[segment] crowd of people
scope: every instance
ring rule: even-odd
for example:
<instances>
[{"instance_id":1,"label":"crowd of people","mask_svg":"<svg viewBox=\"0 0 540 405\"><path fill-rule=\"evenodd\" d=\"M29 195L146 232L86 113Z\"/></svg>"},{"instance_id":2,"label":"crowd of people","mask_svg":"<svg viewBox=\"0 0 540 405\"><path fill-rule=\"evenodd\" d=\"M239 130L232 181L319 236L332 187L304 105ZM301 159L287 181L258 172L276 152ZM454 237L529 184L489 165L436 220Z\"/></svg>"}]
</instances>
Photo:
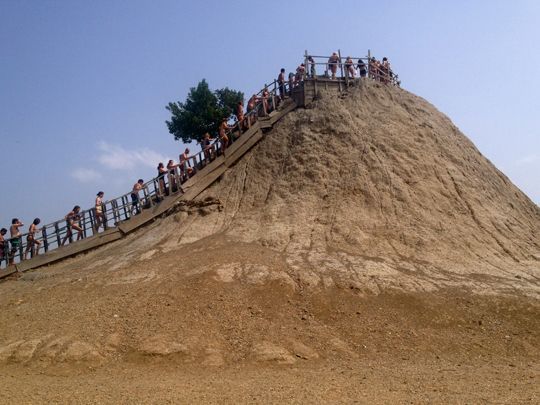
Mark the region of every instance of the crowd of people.
<instances>
[{"instance_id":1,"label":"crowd of people","mask_svg":"<svg viewBox=\"0 0 540 405\"><path fill-rule=\"evenodd\" d=\"M362 78L369 78L387 84L396 80L387 57L379 61L373 57L364 59L360 58L355 62L349 55L343 63L338 53L334 52L325 63L316 63L314 57L308 56L305 62L300 64L295 71L287 74L285 69L281 68L276 81L276 87L272 93L267 86L258 94L254 94L249 98L245 113L243 101L238 102L234 116L234 124L229 124L231 118L224 118L220 124L217 133L213 136L208 132L203 135L200 145L205 164L215 158L219 153L223 153L231 143L250 127L259 117L268 115L282 103L287 97L291 97L294 90L304 79L317 77L317 65L325 65L324 74L319 77L335 80L339 69L343 67L344 76L349 79ZM24 247L21 229L25 225L17 218L13 218L7 238L8 229L0 228L0 266L4 260L8 264L12 264L18 254L25 260L38 254L43 245L43 238L38 237L40 218L35 218L30 225L26 234L26 246ZM197 164L188 147L182 152L177 163L170 159L166 165L161 161L157 167L157 189L154 197L156 202L173 192L182 191L182 184L197 172ZM65 232L62 239L58 239L58 244L63 247L67 242L78 241L84 238L86 233L85 219L79 205L75 205L65 216ZM91 227L94 234L107 226L103 190L96 194L92 211L93 215ZM150 205L148 198L141 199L140 193L144 191L146 197L145 183L143 179L138 179L130 193L131 201L130 216L139 215L144 207Z\"/></svg>"}]
</instances>

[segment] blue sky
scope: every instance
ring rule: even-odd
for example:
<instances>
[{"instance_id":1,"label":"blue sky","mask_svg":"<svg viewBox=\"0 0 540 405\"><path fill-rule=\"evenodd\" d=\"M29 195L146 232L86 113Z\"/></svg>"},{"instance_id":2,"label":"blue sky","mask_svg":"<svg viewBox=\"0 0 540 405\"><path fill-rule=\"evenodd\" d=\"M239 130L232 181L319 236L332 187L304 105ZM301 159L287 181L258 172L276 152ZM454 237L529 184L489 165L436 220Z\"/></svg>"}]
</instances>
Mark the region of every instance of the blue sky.
<instances>
[{"instance_id":1,"label":"blue sky","mask_svg":"<svg viewBox=\"0 0 540 405\"><path fill-rule=\"evenodd\" d=\"M344 54L364 55L369 47L377 57L388 56L403 82L403 87L427 99L453 120L480 150L536 203L540 203L540 102L540 55L537 43L540 38L540 2L536 1L314 1L137 1L52 1L0 0L0 132L2 159L0 225L5 226L15 215L28 223L38 215L47 223L66 214L75 204L90 207L96 192L102 189L109 198L127 191L138 178L151 179L158 161L177 157L183 146L169 134L164 122L169 116L164 107L170 101L184 100L189 88L205 77L212 88L229 87L251 93L276 77L280 67L295 68L306 49L315 54L327 54L339 48Z\"/></svg>"}]
</instances>

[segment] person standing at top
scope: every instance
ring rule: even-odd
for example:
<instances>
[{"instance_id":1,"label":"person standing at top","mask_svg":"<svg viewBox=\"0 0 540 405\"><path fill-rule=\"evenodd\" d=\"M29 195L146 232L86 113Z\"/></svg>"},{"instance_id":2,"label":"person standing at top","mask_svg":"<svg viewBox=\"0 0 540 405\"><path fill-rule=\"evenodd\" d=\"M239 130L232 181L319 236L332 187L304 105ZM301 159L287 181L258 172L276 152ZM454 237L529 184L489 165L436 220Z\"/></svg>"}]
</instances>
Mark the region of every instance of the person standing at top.
<instances>
[{"instance_id":1,"label":"person standing at top","mask_svg":"<svg viewBox=\"0 0 540 405\"><path fill-rule=\"evenodd\" d=\"M73 233L73 229L77 231L77 241L83 239L83 230L80 225L81 216L80 215L80 206L76 205L65 217L66 223L66 234L61 244L63 246L69 238L71 244L71 238Z\"/></svg>"},{"instance_id":2,"label":"person standing at top","mask_svg":"<svg viewBox=\"0 0 540 405\"><path fill-rule=\"evenodd\" d=\"M386 84L389 83L391 69L390 71L390 64L387 57L383 57L382 62L380 66L381 76L382 74L382 79L381 81Z\"/></svg>"},{"instance_id":3,"label":"person standing at top","mask_svg":"<svg viewBox=\"0 0 540 405\"><path fill-rule=\"evenodd\" d=\"M2 228L1 230L0 228L0 266L2 262L5 259L7 264L8 262L8 251L7 242L5 239L5 235L7 234L7 230L6 228Z\"/></svg>"},{"instance_id":4,"label":"person standing at top","mask_svg":"<svg viewBox=\"0 0 540 405\"><path fill-rule=\"evenodd\" d=\"M140 205L140 199L139 192L143 189L144 181L143 179L138 179L138 180L133 186L131 194L132 204L131 213L133 216L133 211L135 211L135 215L140 213L141 212Z\"/></svg>"},{"instance_id":5,"label":"person standing at top","mask_svg":"<svg viewBox=\"0 0 540 405\"><path fill-rule=\"evenodd\" d=\"M337 53L335 52L334 51L328 61L328 69L330 70L331 74L331 79L336 79L336 75L339 61L339 57Z\"/></svg>"},{"instance_id":6,"label":"person standing at top","mask_svg":"<svg viewBox=\"0 0 540 405\"><path fill-rule=\"evenodd\" d=\"M10 241L11 245L10 256L10 264L14 264L14 259L17 252L21 247L21 237L22 235L19 228L25 225L17 218L12 218L12 224L10 227Z\"/></svg>"},{"instance_id":7,"label":"person standing at top","mask_svg":"<svg viewBox=\"0 0 540 405\"><path fill-rule=\"evenodd\" d=\"M309 69L310 73L309 75L311 78L315 78L316 74L316 65L314 60L312 56L308 56L307 60L308 60Z\"/></svg>"},{"instance_id":8,"label":"person standing at top","mask_svg":"<svg viewBox=\"0 0 540 405\"><path fill-rule=\"evenodd\" d=\"M35 218L31 225L30 224L29 230L27 236L27 244L24 255L24 260L26 260L29 252L31 252L31 257L38 254L41 243L41 241L37 240L35 235L38 230L37 226L41 222L39 218Z\"/></svg>"},{"instance_id":9,"label":"person standing at top","mask_svg":"<svg viewBox=\"0 0 540 405\"><path fill-rule=\"evenodd\" d=\"M281 68L280 72L277 79L278 84L279 88L279 96L282 101L284 100L285 96L285 79L286 81L285 74L285 69L283 68Z\"/></svg>"},{"instance_id":10,"label":"person standing at top","mask_svg":"<svg viewBox=\"0 0 540 405\"><path fill-rule=\"evenodd\" d=\"M98 233L100 227L103 225L105 230L105 221L104 223L105 218L103 208L103 201L104 193L105 192L101 191L97 193L95 201L94 208L95 218L94 233Z\"/></svg>"},{"instance_id":11,"label":"person standing at top","mask_svg":"<svg viewBox=\"0 0 540 405\"><path fill-rule=\"evenodd\" d=\"M358 59L357 67L359 71L360 77L362 78L366 77L367 72L366 65L363 61L362 59Z\"/></svg>"},{"instance_id":12,"label":"person standing at top","mask_svg":"<svg viewBox=\"0 0 540 405\"><path fill-rule=\"evenodd\" d=\"M354 63L351 57L349 55L346 59L345 64L346 73L348 77L353 79L355 78L355 74Z\"/></svg>"}]
</instances>

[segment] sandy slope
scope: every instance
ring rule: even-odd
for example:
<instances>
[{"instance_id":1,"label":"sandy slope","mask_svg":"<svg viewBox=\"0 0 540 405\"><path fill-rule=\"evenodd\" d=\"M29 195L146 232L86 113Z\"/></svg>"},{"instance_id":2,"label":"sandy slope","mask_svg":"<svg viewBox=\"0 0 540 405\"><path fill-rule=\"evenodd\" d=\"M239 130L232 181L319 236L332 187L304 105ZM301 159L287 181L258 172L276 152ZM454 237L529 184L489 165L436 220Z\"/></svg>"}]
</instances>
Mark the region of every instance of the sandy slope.
<instances>
[{"instance_id":1,"label":"sandy slope","mask_svg":"<svg viewBox=\"0 0 540 405\"><path fill-rule=\"evenodd\" d=\"M540 313L540 210L463 137L450 121L427 102L403 90L369 84L342 100L323 95L312 108L288 114L245 158L202 195L198 203L177 207L177 212L120 241L90 253L0 284L0 371L8 383L2 402L214 402L351 401L512 402L538 401Z\"/></svg>"}]
</instances>

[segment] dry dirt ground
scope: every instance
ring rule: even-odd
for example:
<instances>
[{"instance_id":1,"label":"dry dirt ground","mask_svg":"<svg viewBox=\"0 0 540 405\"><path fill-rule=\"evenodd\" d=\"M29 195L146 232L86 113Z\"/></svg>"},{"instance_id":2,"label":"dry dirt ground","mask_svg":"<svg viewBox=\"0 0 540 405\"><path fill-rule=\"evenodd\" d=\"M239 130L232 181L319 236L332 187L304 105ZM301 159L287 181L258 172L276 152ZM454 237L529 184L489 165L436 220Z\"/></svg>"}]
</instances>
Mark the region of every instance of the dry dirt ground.
<instances>
[{"instance_id":1,"label":"dry dirt ground","mask_svg":"<svg viewBox=\"0 0 540 405\"><path fill-rule=\"evenodd\" d=\"M177 206L178 211L119 241L95 251L0 282L0 366L2 403L322 403L539 403L540 341L540 209L495 168L450 121L427 102L403 90L367 84L343 99L324 95L311 108L290 113L260 143L193 204Z\"/></svg>"}]
</instances>

